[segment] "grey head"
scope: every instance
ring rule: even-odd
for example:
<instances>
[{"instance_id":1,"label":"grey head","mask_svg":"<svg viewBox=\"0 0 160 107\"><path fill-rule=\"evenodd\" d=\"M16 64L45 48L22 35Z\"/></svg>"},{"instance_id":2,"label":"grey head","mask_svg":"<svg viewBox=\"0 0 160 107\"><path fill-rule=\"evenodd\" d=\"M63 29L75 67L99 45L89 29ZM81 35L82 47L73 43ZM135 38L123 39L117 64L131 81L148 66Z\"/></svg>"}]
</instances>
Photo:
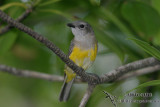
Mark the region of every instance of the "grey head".
<instances>
[{"instance_id":1,"label":"grey head","mask_svg":"<svg viewBox=\"0 0 160 107\"><path fill-rule=\"evenodd\" d=\"M76 22L68 23L67 26L71 28L72 32L75 37L75 40L77 38L79 40L85 38L89 36L94 36L94 31L93 31L91 26L86 22L82 21L74 21Z\"/></svg>"}]
</instances>

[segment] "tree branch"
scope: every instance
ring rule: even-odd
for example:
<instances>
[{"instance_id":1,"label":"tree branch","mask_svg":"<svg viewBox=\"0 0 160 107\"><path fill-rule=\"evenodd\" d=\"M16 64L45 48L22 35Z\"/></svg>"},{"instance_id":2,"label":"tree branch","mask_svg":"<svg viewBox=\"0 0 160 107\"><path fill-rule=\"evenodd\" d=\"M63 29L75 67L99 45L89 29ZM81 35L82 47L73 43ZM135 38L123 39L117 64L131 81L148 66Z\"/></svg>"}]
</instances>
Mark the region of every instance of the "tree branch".
<instances>
[{"instance_id":1,"label":"tree branch","mask_svg":"<svg viewBox=\"0 0 160 107\"><path fill-rule=\"evenodd\" d=\"M14 75L24 77L35 78L51 81L61 82L65 79L61 76L51 75L43 73L32 71L26 70L22 70L11 67L4 65L0 65L0 71L5 72L7 72ZM158 70L160 70L160 65L157 65L153 66L141 69L142 70L137 70L136 72L132 72L124 75L116 80L117 81L121 80L134 76L144 75L145 74L157 71ZM95 86L96 85L92 85L90 84L89 83L88 88L79 106L80 107L85 107L85 106L88 101L93 90ZM134 61L134 63L130 63L126 65L122 66L120 68L116 68L118 69L127 67L127 65L131 65L135 63ZM80 79L76 79L75 82L77 83L79 83L84 82ZM142 62L145 60L141 60L139 61L135 61L138 62ZM113 71L115 71L114 69Z\"/></svg>"},{"instance_id":2,"label":"tree branch","mask_svg":"<svg viewBox=\"0 0 160 107\"><path fill-rule=\"evenodd\" d=\"M20 23L13 19L9 16L0 10L0 18L4 21L11 25L12 26L13 26L26 33L30 36L32 37L43 44L56 54L56 55L60 57L62 61L64 61L67 65L68 66L78 75L85 81L86 81L92 84L96 84L100 81L99 80L98 76L92 75L85 73L84 69L81 69L83 68L77 66L72 60L70 60L68 56L64 54L64 52L62 51L49 40L37 33L28 27L24 25L21 23Z\"/></svg>"},{"instance_id":3,"label":"tree branch","mask_svg":"<svg viewBox=\"0 0 160 107\"><path fill-rule=\"evenodd\" d=\"M92 85L88 84L88 86L87 90L80 103L79 107L85 107L85 106L87 103L92 93L94 88L95 88L95 85Z\"/></svg>"},{"instance_id":4,"label":"tree branch","mask_svg":"<svg viewBox=\"0 0 160 107\"><path fill-rule=\"evenodd\" d=\"M110 71L110 72L105 74L100 77L101 81L101 83L107 82L111 82L117 79L123 75L129 72L133 71L147 67L158 65L160 64L160 62L156 59L152 57L148 58L132 62L133 63L129 63L125 65L123 65L114 70Z\"/></svg>"},{"instance_id":5,"label":"tree branch","mask_svg":"<svg viewBox=\"0 0 160 107\"><path fill-rule=\"evenodd\" d=\"M24 77L36 78L52 81L62 81L65 79L61 76L56 76L42 73L33 71L26 70L22 70L11 67L4 65L0 65L0 71L5 72L7 72L14 75Z\"/></svg>"},{"instance_id":6,"label":"tree branch","mask_svg":"<svg viewBox=\"0 0 160 107\"><path fill-rule=\"evenodd\" d=\"M155 72L159 70L160 70L160 65L157 65L153 66L145 68L132 72L126 74L122 76L115 81L118 81L123 80L128 78L135 77L147 74Z\"/></svg>"},{"instance_id":7,"label":"tree branch","mask_svg":"<svg viewBox=\"0 0 160 107\"><path fill-rule=\"evenodd\" d=\"M22 77L35 78L46 80L51 81L61 82L64 81L64 77L62 76L47 74L38 72L29 70L25 70L17 69L13 67L5 66L7 65L1 65L0 63L0 72L7 72L7 73ZM76 78L75 81L77 83L81 83L84 82L80 79Z\"/></svg>"},{"instance_id":8,"label":"tree branch","mask_svg":"<svg viewBox=\"0 0 160 107\"><path fill-rule=\"evenodd\" d=\"M43 44L47 47L59 57L60 57L62 61L66 63L77 75L81 77L82 80L86 81L90 84L100 84L106 82L110 82L115 80L119 77L127 73L128 72L136 70L147 67L160 64L160 62L156 59L152 57L130 63L120 67L108 73L104 74L100 77L95 74L91 73L91 74L85 72L84 69L78 66L71 60L70 60L68 56L63 53L65 52L62 51L55 45L49 40L37 33L28 27L24 25L23 24L18 22L10 17L6 14L0 10L0 18L4 21L13 26L26 33L30 36L32 37Z\"/></svg>"},{"instance_id":9,"label":"tree branch","mask_svg":"<svg viewBox=\"0 0 160 107\"><path fill-rule=\"evenodd\" d=\"M63 76L59 76L55 75L42 73L34 71L28 70L17 69L13 67L8 66L0 64L0 72L6 72L10 74L14 74L13 75L22 77L35 78L46 80L52 81L61 82L65 79L64 78ZM115 81L119 81L133 77L135 77L151 73L155 72L159 70L160 70L160 65L156 65L154 66L148 67L132 72L125 74L122 76L116 79ZM78 83L80 83L85 82L80 79L81 78L76 78L75 82Z\"/></svg>"},{"instance_id":10,"label":"tree branch","mask_svg":"<svg viewBox=\"0 0 160 107\"><path fill-rule=\"evenodd\" d=\"M16 21L21 22L19 21L23 21L28 15L29 17L29 15L32 11L33 7L29 7L23 14L16 19ZM3 36L1 35L9 31L13 26L9 25L6 25L4 28L0 29L0 36Z\"/></svg>"}]
</instances>

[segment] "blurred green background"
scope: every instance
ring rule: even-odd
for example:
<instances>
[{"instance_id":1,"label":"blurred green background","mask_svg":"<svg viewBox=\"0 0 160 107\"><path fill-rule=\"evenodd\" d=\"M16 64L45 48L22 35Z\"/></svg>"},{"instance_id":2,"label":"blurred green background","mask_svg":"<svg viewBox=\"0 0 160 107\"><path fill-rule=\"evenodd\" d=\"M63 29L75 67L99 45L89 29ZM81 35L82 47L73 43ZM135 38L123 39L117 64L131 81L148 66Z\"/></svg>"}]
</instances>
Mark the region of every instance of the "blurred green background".
<instances>
[{"instance_id":1,"label":"blurred green background","mask_svg":"<svg viewBox=\"0 0 160 107\"><path fill-rule=\"evenodd\" d=\"M76 20L83 20L88 22L92 25L99 43L99 49L95 64L86 72L93 72L99 75L110 71L121 65L137 60L150 57L145 51L128 38L135 38L144 41L158 49L160 48L160 0L0 0L0 9L8 14L15 19L23 13L30 4L35 6L34 10L31 13L23 22L23 23L50 40L54 43L67 54L69 46L73 36L70 30L66 25L69 22ZM78 106L86 90L87 86L85 83L80 84L74 83L69 101L65 103L58 101L60 91L62 84L61 82L51 82L43 80L28 78L17 77L6 73L0 72L0 107L69 107L73 106L74 107ZM56 75L63 75L64 63L59 58L43 45L19 30L13 28L8 32L0 36L0 64L4 64L21 69L24 69ZM138 85L145 82L159 78L158 72L146 75L110 84L103 84L96 87L86 107L114 107L110 100L105 98L105 95L102 91L104 90L118 97L118 96L123 94L127 91L134 88ZM118 107L159 107L157 103L148 103L144 104L134 103L120 103ZM154 87L147 87L138 91L143 93L147 92L151 92L154 96L148 99L160 99L159 86ZM7 24L0 20L0 29L4 27Z\"/></svg>"}]
</instances>

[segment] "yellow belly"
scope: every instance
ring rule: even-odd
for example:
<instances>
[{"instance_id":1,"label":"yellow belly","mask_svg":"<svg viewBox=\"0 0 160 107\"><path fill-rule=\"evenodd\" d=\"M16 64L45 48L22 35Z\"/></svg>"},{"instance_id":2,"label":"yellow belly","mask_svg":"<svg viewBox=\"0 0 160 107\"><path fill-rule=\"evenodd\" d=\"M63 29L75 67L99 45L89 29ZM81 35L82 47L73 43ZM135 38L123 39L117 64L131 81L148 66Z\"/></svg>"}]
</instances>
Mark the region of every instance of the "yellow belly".
<instances>
[{"instance_id":1,"label":"yellow belly","mask_svg":"<svg viewBox=\"0 0 160 107\"><path fill-rule=\"evenodd\" d=\"M96 47L86 50L82 49L76 46L73 48L72 52L69 57L71 60L79 66L86 70L94 61L96 57L97 51L97 45L94 46ZM67 67L65 70L64 70L67 76L67 82L71 81L76 75L71 69Z\"/></svg>"},{"instance_id":2,"label":"yellow belly","mask_svg":"<svg viewBox=\"0 0 160 107\"><path fill-rule=\"evenodd\" d=\"M88 50L84 50L78 47L74 47L72 52L70 56L68 57L79 66L85 69L88 69L84 67L86 63L84 62L93 62L94 61L96 57L96 53L98 52L94 51L96 50L92 48Z\"/></svg>"}]
</instances>

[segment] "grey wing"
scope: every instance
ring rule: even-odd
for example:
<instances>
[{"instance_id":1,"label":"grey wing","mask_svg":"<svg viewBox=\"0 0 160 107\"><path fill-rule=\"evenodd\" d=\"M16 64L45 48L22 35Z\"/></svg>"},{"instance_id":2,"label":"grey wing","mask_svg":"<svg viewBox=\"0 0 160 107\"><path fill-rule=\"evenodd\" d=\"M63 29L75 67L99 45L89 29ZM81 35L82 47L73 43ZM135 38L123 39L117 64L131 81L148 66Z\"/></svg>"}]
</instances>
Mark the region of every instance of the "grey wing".
<instances>
[{"instance_id":1,"label":"grey wing","mask_svg":"<svg viewBox=\"0 0 160 107\"><path fill-rule=\"evenodd\" d=\"M70 55L72 52L74 45L74 38L71 42L69 49L68 57L69 55L70 57ZM65 63L65 69L67 69L67 65Z\"/></svg>"},{"instance_id":2,"label":"grey wing","mask_svg":"<svg viewBox=\"0 0 160 107\"><path fill-rule=\"evenodd\" d=\"M74 38L71 42L69 49L68 57L70 54L71 54L74 46Z\"/></svg>"}]
</instances>

